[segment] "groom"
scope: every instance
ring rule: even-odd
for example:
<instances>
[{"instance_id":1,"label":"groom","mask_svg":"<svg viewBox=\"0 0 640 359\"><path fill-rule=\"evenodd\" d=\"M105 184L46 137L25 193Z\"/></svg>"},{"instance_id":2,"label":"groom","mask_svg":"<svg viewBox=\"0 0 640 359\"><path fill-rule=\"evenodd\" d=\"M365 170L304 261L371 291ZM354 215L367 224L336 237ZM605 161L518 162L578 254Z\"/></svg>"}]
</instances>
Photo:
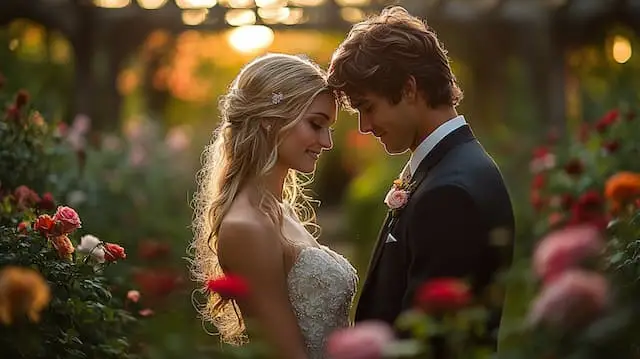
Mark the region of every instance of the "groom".
<instances>
[{"instance_id":1,"label":"groom","mask_svg":"<svg viewBox=\"0 0 640 359\"><path fill-rule=\"evenodd\" d=\"M400 195L391 205L403 205L400 209L390 212L381 229L356 311L356 321L375 319L393 324L399 314L413 306L416 292L422 284L431 279L443 277L455 277L468 281L477 297L483 296L499 271L510 264L514 229L514 217L510 198L499 169L475 137L464 117L456 113L456 107L463 97L452 72L446 53L432 29L400 7L389 7L377 16L355 25L334 54L329 69L329 83L347 106L358 111L360 132L374 134L390 154L400 154L410 150L411 156L403 172L404 182L413 184L408 201L404 204ZM494 337L485 339L494 345L501 312L501 302L494 308L494 314L487 324ZM447 355L436 347L438 359Z\"/></svg>"}]
</instances>

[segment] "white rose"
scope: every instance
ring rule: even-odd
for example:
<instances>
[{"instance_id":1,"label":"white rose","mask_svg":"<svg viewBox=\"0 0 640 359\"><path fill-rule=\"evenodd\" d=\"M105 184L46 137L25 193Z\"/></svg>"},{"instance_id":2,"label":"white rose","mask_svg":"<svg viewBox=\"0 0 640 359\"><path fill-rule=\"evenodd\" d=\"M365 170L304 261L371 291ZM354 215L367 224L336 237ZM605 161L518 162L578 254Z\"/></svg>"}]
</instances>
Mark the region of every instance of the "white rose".
<instances>
[{"instance_id":1,"label":"white rose","mask_svg":"<svg viewBox=\"0 0 640 359\"><path fill-rule=\"evenodd\" d=\"M80 253L89 254L100 263L103 263L105 254L104 250L101 245L101 240L93 235L85 235L81 237L80 242L76 249Z\"/></svg>"},{"instance_id":2,"label":"white rose","mask_svg":"<svg viewBox=\"0 0 640 359\"><path fill-rule=\"evenodd\" d=\"M409 195L407 191L401 190L391 189L388 193L384 201L390 209L394 210L403 207L406 203L408 201Z\"/></svg>"}]
</instances>

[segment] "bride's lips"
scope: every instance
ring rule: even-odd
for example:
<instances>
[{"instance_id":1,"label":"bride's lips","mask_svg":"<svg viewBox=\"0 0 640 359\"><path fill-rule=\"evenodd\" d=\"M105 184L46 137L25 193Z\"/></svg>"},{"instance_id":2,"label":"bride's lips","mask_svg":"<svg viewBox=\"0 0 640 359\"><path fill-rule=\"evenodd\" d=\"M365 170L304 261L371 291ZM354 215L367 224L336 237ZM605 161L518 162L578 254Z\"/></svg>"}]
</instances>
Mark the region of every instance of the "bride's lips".
<instances>
[{"instance_id":1,"label":"bride's lips","mask_svg":"<svg viewBox=\"0 0 640 359\"><path fill-rule=\"evenodd\" d=\"M320 154L320 152L313 151L309 150L305 151L307 155L308 155L315 160L317 160L319 158Z\"/></svg>"}]
</instances>

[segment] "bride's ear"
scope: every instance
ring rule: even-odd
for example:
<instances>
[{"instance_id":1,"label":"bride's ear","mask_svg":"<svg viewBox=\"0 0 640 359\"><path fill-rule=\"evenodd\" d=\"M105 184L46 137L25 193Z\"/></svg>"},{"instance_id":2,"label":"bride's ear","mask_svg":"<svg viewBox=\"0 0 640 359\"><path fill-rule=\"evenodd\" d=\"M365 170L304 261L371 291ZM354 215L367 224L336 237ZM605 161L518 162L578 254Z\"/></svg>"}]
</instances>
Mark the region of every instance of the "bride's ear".
<instances>
[{"instance_id":1,"label":"bride's ear","mask_svg":"<svg viewBox=\"0 0 640 359\"><path fill-rule=\"evenodd\" d=\"M275 120L271 119L262 119L261 121L261 125L263 129L267 132L271 132L272 128L273 130Z\"/></svg>"}]
</instances>

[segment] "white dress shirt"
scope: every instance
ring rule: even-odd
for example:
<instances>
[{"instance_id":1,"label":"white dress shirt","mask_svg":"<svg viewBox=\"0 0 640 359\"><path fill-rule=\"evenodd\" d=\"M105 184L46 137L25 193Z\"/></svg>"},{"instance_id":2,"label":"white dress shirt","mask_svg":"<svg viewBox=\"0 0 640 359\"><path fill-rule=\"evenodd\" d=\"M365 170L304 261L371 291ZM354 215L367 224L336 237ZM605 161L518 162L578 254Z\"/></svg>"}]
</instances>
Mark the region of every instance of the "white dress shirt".
<instances>
[{"instance_id":1,"label":"white dress shirt","mask_svg":"<svg viewBox=\"0 0 640 359\"><path fill-rule=\"evenodd\" d=\"M463 115L459 115L454 118L446 122L441 125L424 139L411 155L409 162L409 168L413 177L417 168L424 159L442 139L455 130L466 124L466 121Z\"/></svg>"}]
</instances>

